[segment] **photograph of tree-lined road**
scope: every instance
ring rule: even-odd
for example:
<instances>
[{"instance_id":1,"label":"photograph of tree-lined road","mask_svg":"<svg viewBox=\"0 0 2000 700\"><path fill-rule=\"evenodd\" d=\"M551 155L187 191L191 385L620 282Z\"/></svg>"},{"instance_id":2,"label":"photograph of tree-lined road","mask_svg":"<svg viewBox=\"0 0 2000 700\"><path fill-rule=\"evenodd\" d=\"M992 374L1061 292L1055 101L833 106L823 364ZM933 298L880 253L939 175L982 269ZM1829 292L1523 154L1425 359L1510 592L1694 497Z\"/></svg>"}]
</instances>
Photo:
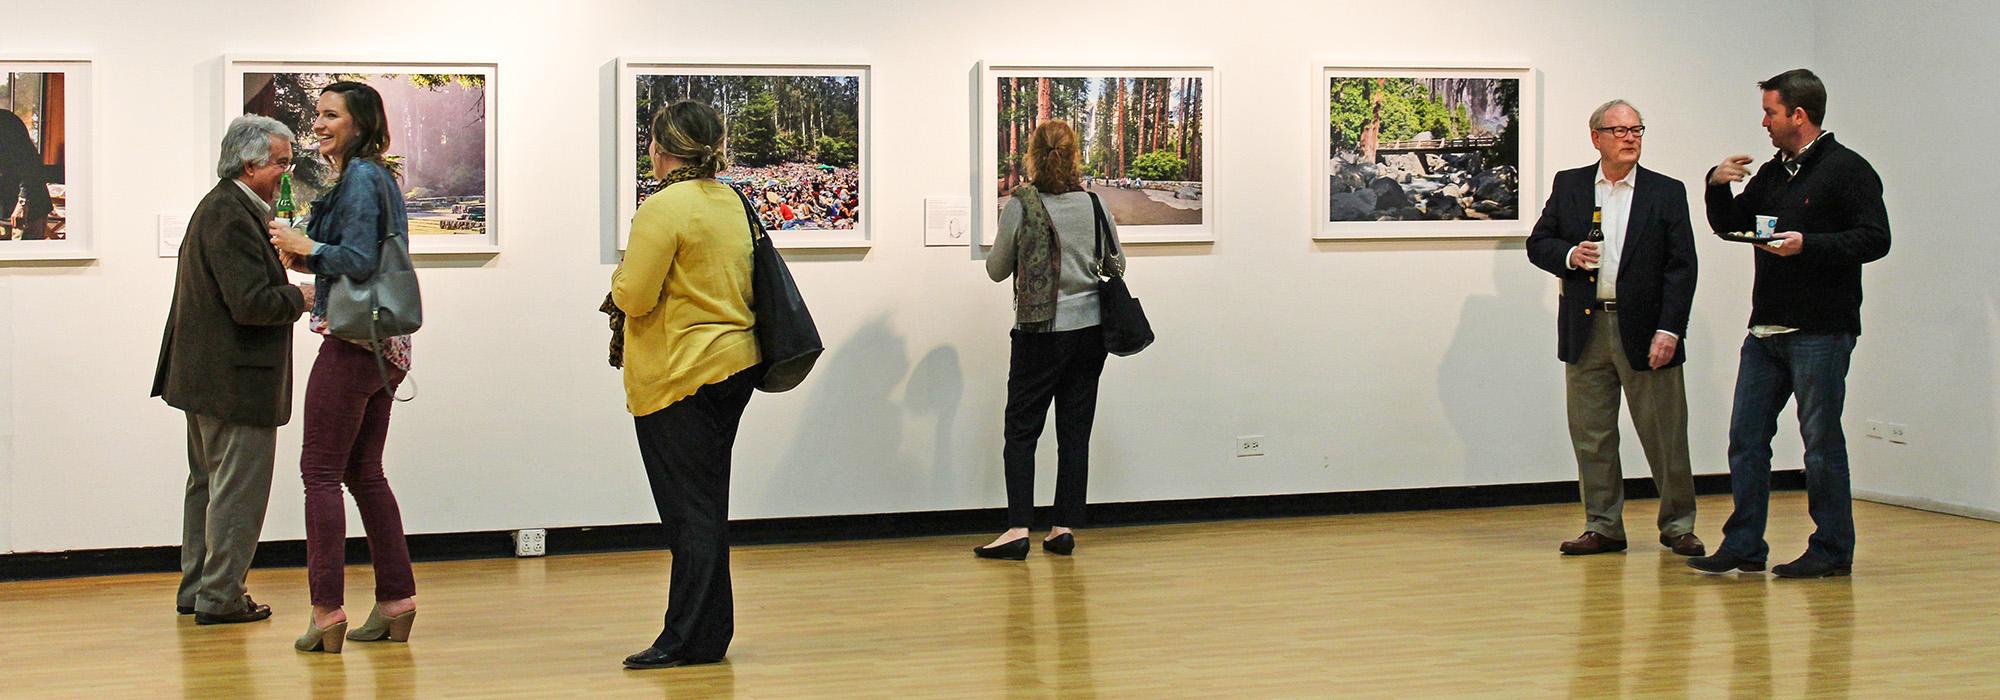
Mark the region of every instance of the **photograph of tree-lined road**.
<instances>
[{"instance_id":1,"label":"photograph of tree-lined road","mask_svg":"<svg viewBox=\"0 0 2000 700\"><path fill-rule=\"evenodd\" d=\"M1028 182L1027 153L1031 134L1038 124L1053 119L1068 121L1080 136L1086 189L1098 194L1123 231L1128 226L1203 224L1204 195L1204 78L1196 77L1107 76L1103 77L1050 77L1034 75L996 75L997 170L994 174L998 205L1003 208L1015 188Z\"/></svg>"},{"instance_id":2,"label":"photograph of tree-lined road","mask_svg":"<svg viewBox=\"0 0 2000 700\"><path fill-rule=\"evenodd\" d=\"M1328 221L1337 222L1490 220L1519 220L1520 189L1521 80L1504 78L1363 76L1332 76L1327 79L1329 168Z\"/></svg>"},{"instance_id":3,"label":"photograph of tree-lined road","mask_svg":"<svg viewBox=\"0 0 2000 700\"><path fill-rule=\"evenodd\" d=\"M636 206L662 187L653 175L649 152L651 116L657 109L684 99L704 102L715 108L724 121L729 166L717 178L736 187L752 200L765 227L783 239L785 231L857 229L862 223L862 78L857 75L684 74L644 74L636 77Z\"/></svg>"},{"instance_id":4,"label":"photograph of tree-lined road","mask_svg":"<svg viewBox=\"0 0 2000 700\"><path fill-rule=\"evenodd\" d=\"M487 75L473 73L245 72L243 76L243 112L271 117L291 128L298 137L293 174L295 198L308 218L311 202L336 183L332 168L315 150L311 127L321 89L337 81L353 81L367 84L382 95L392 143L386 157L398 167L412 236L483 236L487 231L487 211L490 202Z\"/></svg>"}]
</instances>

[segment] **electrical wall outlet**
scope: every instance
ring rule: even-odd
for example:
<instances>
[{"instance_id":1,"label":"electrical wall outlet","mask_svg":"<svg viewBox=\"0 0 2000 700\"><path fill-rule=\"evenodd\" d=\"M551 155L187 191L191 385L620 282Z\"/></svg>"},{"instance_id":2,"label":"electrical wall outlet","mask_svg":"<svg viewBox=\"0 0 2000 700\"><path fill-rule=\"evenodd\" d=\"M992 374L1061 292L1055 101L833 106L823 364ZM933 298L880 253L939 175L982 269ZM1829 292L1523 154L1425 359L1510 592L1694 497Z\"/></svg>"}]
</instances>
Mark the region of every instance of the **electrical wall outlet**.
<instances>
[{"instance_id":1,"label":"electrical wall outlet","mask_svg":"<svg viewBox=\"0 0 2000 700\"><path fill-rule=\"evenodd\" d=\"M1885 432L1886 438L1889 442L1897 444L1907 444L1908 440L1908 429L1905 424L1893 423L1887 423Z\"/></svg>"},{"instance_id":2,"label":"electrical wall outlet","mask_svg":"<svg viewBox=\"0 0 2000 700\"><path fill-rule=\"evenodd\" d=\"M1247 436L1238 436L1235 440L1237 457L1260 456L1264 454L1264 437L1260 435L1251 435Z\"/></svg>"},{"instance_id":3,"label":"electrical wall outlet","mask_svg":"<svg viewBox=\"0 0 2000 700\"><path fill-rule=\"evenodd\" d=\"M542 556L546 554L546 531L542 529L524 529L513 532L513 538L517 557L531 557Z\"/></svg>"},{"instance_id":4,"label":"electrical wall outlet","mask_svg":"<svg viewBox=\"0 0 2000 700\"><path fill-rule=\"evenodd\" d=\"M1886 439L1886 425L1883 421L1873 420L1868 420L1866 423L1866 437L1876 439Z\"/></svg>"}]
</instances>

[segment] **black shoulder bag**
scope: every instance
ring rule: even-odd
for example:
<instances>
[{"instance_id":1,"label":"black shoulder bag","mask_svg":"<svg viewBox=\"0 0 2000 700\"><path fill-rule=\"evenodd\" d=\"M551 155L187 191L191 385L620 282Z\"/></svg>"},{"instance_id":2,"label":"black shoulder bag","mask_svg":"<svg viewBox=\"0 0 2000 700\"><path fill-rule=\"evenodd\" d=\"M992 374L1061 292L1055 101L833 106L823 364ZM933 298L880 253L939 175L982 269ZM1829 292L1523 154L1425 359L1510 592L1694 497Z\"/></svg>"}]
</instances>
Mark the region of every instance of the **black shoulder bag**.
<instances>
[{"instance_id":1,"label":"black shoulder bag","mask_svg":"<svg viewBox=\"0 0 2000 700\"><path fill-rule=\"evenodd\" d=\"M1123 269L1111 263L1106 254L1107 242L1110 238L1107 216L1097 195L1089 192L1093 203L1096 233L1097 275L1101 277L1099 289L1100 320L1106 351L1119 356L1129 356L1138 353L1154 342L1155 336L1139 300L1132 295L1123 278ZM1108 244L1113 255L1118 254L1120 250L1115 241Z\"/></svg>"},{"instance_id":2,"label":"black shoulder bag","mask_svg":"<svg viewBox=\"0 0 2000 700\"><path fill-rule=\"evenodd\" d=\"M742 201L753 240L752 269L752 293L753 333L759 348L761 374L756 389L772 393L787 391L797 386L805 379L824 349L822 341L815 324L789 271L747 198L732 187Z\"/></svg>"}]
</instances>

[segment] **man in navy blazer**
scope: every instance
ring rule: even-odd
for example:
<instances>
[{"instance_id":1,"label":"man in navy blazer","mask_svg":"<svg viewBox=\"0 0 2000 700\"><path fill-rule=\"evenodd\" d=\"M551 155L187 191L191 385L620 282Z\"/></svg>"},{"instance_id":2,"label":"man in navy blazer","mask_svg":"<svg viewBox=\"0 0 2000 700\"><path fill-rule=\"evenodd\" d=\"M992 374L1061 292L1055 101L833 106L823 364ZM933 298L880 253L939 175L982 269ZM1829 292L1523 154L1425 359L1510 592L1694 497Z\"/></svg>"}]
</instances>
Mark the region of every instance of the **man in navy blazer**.
<instances>
[{"instance_id":1,"label":"man in navy blazer","mask_svg":"<svg viewBox=\"0 0 2000 700\"><path fill-rule=\"evenodd\" d=\"M1688 447L1683 345L1696 283L1697 265L1684 183L1638 166L1645 128L1639 111L1621 99L1601 105L1590 117L1590 140L1600 155L1599 163L1557 173L1549 199L1525 246L1531 262L1562 280L1558 308L1558 356L1565 364L1568 427L1578 463L1581 495L1586 510L1586 532L1559 547L1565 556L1618 552L1628 548L1622 520L1623 474L1619 456L1618 412L1621 389L1628 404L1661 501L1657 521L1662 545L1683 556L1702 556L1706 548L1694 534L1695 498ZM1596 211L1602 211L1602 244L1587 240Z\"/></svg>"}]
</instances>

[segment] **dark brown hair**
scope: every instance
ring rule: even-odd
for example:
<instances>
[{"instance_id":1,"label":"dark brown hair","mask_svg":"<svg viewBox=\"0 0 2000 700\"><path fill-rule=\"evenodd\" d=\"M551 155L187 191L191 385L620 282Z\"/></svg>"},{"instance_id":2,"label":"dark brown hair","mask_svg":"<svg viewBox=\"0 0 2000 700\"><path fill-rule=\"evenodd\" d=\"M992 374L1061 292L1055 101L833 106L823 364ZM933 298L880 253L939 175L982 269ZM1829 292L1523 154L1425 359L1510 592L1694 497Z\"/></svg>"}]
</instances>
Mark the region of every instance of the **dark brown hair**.
<instances>
[{"instance_id":1,"label":"dark brown hair","mask_svg":"<svg viewBox=\"0 0 2000 700\"><path fill-rule=\"evenodd\" d=\"M1803 109L1811 123L1818 127L1822 123L1827 99L1825 87L1821 80L1810 70L1801 68L1786 71L1759 83L1759 89L1778 92L1778 102L1785 107L1787 116L1792 109Z\"/></svg>"},{"instance_id":2,"label":"dark brown hair","mask_svg":"<svg viewBox=\"0 0 2000 700\"><path fill-rule=\"evenodd\" d=\"M1027 164L1031 182L1043 194L1058 194L1081 190L1080 165L1080 148L1076 133L1068 122L1060 120L1048 120L1036 126L1029 140Z\"/></svg>"},{"instance_id":3,"label":"dark brown hair","mask_svg":"<svg viewBox=\"0 0 2000 700\"><path fill-rule=\"evenodd\" d=\"M344 172L345 164L357 160L371 161L399 175L399 166L387 159L387 152L392 144L384 103L379 93L373 88L363 83L351 81L337 81L323 88L321 94L335 93L341 95L350 119L355 126L356 137L339 156Z\"/></svg>"}]
</instances>

